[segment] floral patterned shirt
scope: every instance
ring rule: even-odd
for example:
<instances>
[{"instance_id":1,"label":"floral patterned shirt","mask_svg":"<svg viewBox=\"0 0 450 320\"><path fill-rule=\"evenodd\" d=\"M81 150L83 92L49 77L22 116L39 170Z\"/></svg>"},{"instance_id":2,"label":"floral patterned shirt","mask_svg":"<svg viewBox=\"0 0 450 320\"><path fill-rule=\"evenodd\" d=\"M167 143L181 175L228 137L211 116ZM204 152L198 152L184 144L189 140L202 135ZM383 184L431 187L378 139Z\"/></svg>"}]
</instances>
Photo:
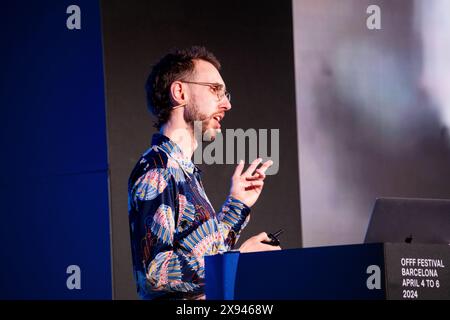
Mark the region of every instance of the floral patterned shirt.
<instances>
[{"instance_id":1,"label":"floral patterned shirt","mask_svg":"<svg viewBox=\"0 0 450 320\"><path fill-rule=\"evenodd\" d=\"M134 275L139 296L144 299L151 299L161 297L190 298L204 294L204 256L217 254L231 250L249 219L250 208L240 201L232 197L228 197L220 211L216 213L206 195L201 180L200 171L191 161L184 158L179 146L162 134L155 134L152 139L152 146L142 155L131 174L128 186L128 204Z\"/></svg>"}]
</instances>

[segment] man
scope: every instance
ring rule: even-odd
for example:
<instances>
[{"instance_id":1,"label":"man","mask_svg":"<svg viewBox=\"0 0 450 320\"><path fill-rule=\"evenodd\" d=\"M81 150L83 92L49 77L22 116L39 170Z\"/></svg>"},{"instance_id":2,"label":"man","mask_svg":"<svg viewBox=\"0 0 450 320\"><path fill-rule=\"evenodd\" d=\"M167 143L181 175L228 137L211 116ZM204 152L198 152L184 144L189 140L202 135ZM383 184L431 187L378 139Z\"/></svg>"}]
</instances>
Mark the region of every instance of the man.
<instances>
[{"instance_id":1,"label":"man","mask_svg":"<svg viewBox=\"0 0 450 320\"><path fill-rule=\"evenodd\" d=\"M226 252L232 249L249 220L250 207L256 202L262 190L266 171L273 162L267 161L258 169L262 159L255 159L245 172L243 160L238 164L232 177L230 193L220 211L216 214L205 193L198 168L192 163L191 158L198 144L194 132L194 125L200 125L202 132L213 140L220 127L220 122L231 108L230 98L219 72L220 64L213 54L202 47L189 47L166 55L154 66L146 84L148 108L157 118L156 126L160 131L152 137L152 145L139 160L129 179L129 215L134 271L138 292L142 299L166 298L195 299L204 298L204 256ZM276 250L281 248L262 243L270 240L265 232L244 241L239 250L245 252Z\"/></svg>"}]
</instances>

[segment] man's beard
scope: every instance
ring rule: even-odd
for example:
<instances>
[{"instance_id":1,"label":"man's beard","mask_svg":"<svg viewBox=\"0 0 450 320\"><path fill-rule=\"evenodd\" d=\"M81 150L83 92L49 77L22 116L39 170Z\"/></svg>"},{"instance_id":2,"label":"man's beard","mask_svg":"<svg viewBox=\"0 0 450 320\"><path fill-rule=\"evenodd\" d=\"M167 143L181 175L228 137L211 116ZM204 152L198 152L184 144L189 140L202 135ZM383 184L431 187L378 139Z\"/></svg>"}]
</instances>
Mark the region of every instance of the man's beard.
<instances>
[{"instance_id":1,"label":"man's beard","mask_svg":"<svg viewBox=\"0 0 450 320\"><path fill-rule=\"evenodd\" d=\"M211 116L206 115L200 112L199 107L195 104L188 104L185 109L184 116L184 120L190 125L193 130L194 126L194 122L202 122L202 134L206 131L208 123L211 118Z\"/></svg>"},{"instance_id":2,"label":"man's beard","mask_svg":"<svg viewBox=\"0 0 450 320\"><path fill-rule=\"evenodd\" d=\"M188 104L185 109L184 115L184 119L189 125L191 129L195 132L200 129L199 126L201 122L201 129L202 139L205 141L214 141L217 131L216 129L209 127L213 115L207 115L201 112L196 104ZM194 128L195 125L198 128Z\"/></svg>"}]
</instances>

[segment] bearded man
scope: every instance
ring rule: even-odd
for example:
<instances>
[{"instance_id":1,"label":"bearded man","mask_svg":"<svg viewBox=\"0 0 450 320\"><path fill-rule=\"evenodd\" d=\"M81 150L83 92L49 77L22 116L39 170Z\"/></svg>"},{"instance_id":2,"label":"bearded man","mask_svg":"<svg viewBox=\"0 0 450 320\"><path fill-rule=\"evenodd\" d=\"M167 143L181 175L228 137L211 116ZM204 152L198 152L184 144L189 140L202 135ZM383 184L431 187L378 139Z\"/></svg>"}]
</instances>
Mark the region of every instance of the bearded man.
<instances>
[{"instance_id":1,"label":"bearded man","mask_svg":"<svg viewBox=\"0 0 450 320\"><path fill-rule=\"evenodd\" d=\"M155 126L160 131L152 136L152 145L141 157L130 175L128 189L130 233L131 237L134 274L139 296L143 299L204 299L204 283L205 277L204 256L223 253L232 250L250 217L250 209L256 202L263 188L266 170L272 165L271 161L264 162L256 158L244 172L244 161L239 162L231 179L230 192L220 211L216 213L206 195L198 167L190 160L198 144L194 130L196 125L200 127L203 135L213 140L221 127L221 122L227 112L231 110L231 97L219 72L220 64L216 57L204 47L194 46L183 50L176 50L166 55L153 67L146 84L148 108L157 119ZM263 232L244 242L239 248L240 252L279 250L280 247L262 243L271 239Z\"/></svg>"}]
</instances>

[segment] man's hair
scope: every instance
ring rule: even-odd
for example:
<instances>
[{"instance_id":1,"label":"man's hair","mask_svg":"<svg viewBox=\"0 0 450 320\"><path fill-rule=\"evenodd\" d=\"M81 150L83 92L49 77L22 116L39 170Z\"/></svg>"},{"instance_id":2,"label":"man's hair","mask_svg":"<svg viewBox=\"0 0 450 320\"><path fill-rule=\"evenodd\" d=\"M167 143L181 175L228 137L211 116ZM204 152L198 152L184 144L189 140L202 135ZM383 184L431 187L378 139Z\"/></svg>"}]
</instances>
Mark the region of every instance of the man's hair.
<instances>
[{"instance_id":1,"label":"man's hair","mask_svg":"<svg viewBox=\"0 0 450 320\"><path fill-rule=\"evenodd\" d=\"M172 107L170 96L170 87L173 82L179 80L186 80L186 78L193 74L195 66L193 60L204 60L211 63L220 71L220 63L214 55L203 46L192 46L185 49L176 49L166 55L157 63L153 67L151 72L148 77L145 85L148 109L153 113L157 119L154 126L158 129L169 120L170 114Z\"/></svg>"}]
</instances>

